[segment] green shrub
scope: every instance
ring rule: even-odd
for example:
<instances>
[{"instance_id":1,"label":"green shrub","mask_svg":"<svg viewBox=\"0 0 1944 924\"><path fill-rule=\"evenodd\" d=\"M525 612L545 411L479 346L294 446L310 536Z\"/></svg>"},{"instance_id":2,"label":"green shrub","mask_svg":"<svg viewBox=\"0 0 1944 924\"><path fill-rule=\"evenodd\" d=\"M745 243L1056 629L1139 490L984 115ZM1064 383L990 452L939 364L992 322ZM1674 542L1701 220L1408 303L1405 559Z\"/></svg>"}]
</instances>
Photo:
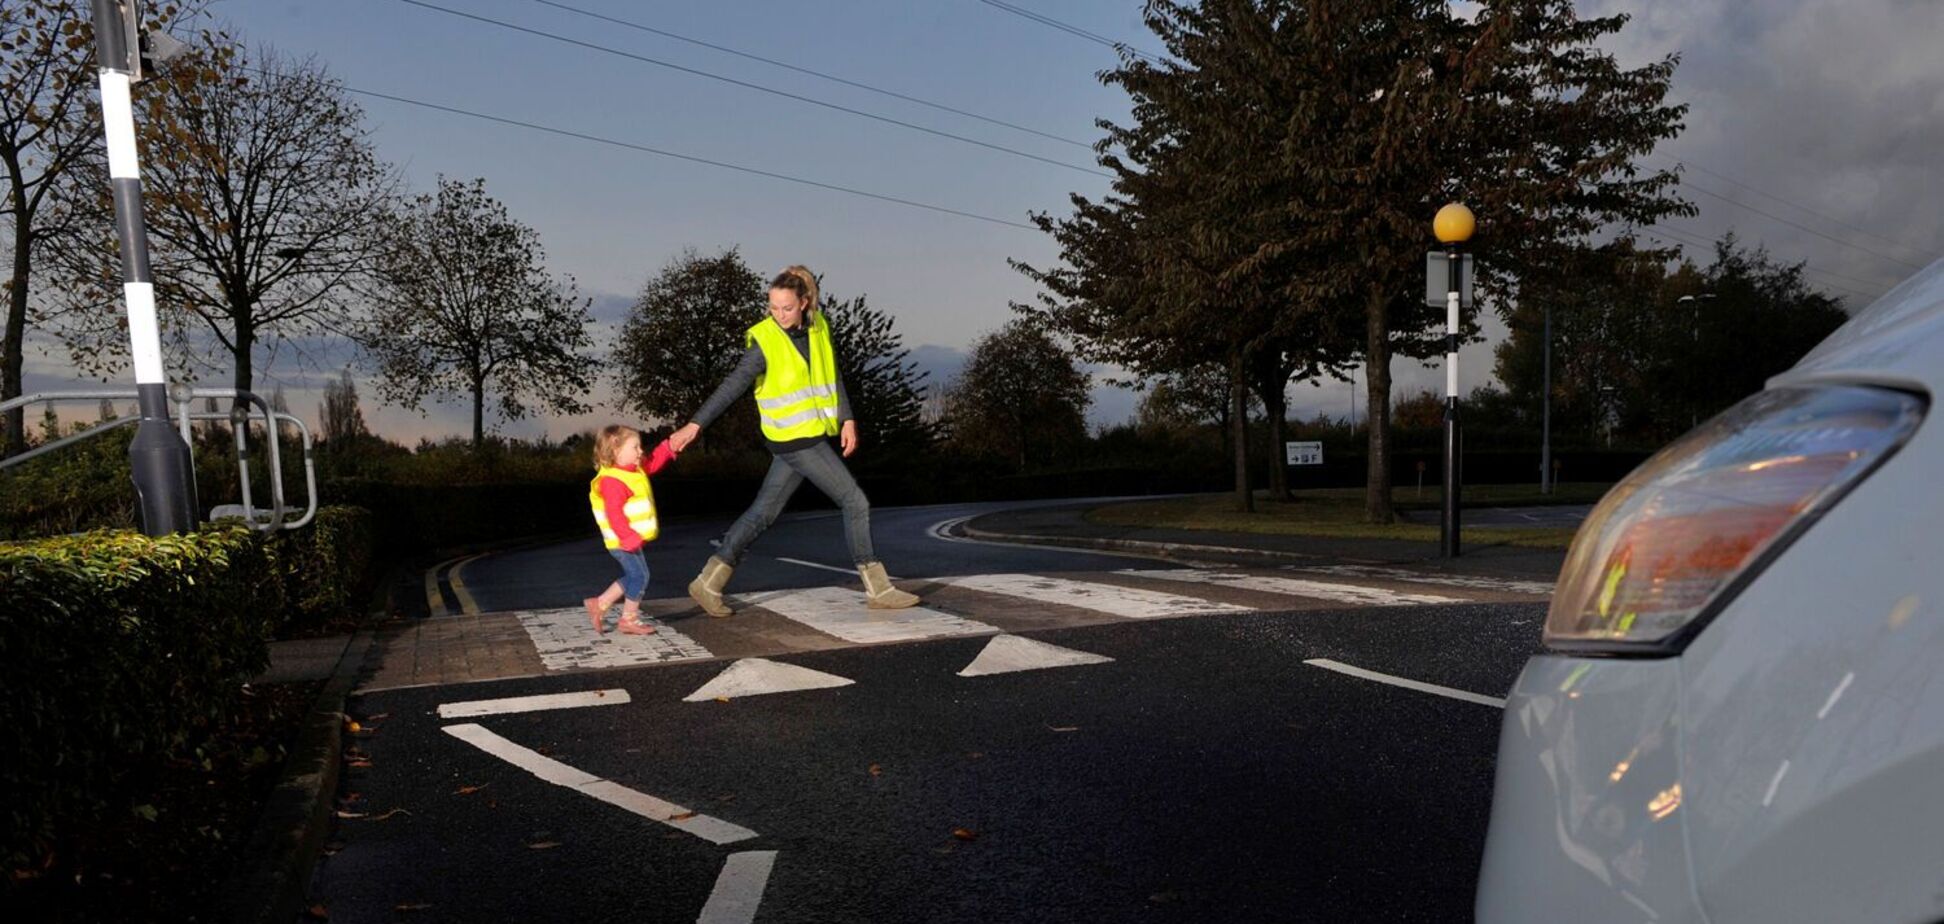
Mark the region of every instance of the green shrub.
<instances>
[{"instance_id":1,"label":"green shrub","mask_svg":"<svg viewBox=\"0 0 1944 924\"><path fill-rule=\"evenodd\" d=\"M359 615L373 580L374 542L372 513L362 507L340 506L321 507L312 522L306 526L273 534L272 540L278 567L284 579L286 607L284 620L277 633L281 637L321 634L350 627Z\"/></svg>"},{"instance_id":2,"label":"green shrub","mask_svg":"<svg viewBox=\"0 0 1944 924\"><path fill-rule=\"evenodd\" d=\"M275 567L271 543L239 526L211 526L194 534L150 538L127 532L99 531L71 537L0 544L0 687L0 792L6 792L7 826L0 852L11 870L37 856L60 838L86 829L107 810L126 807L128 776L167 754L191 759L202 736L234 708L243 684L268 666L267 642L283 608L283 583L261 579Z\"/></svg>"}]
</instances>

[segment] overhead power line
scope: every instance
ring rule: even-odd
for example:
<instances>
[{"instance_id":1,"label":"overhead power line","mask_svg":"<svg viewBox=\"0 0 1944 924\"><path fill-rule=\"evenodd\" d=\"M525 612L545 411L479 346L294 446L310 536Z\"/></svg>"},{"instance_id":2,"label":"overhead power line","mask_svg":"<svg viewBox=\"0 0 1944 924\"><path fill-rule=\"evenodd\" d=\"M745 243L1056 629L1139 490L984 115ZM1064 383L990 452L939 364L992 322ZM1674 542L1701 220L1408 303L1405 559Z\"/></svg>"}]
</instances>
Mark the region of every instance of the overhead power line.
<instances>
[{"instance_id":1,"label":"overhead power line","mask_svg":"<svg viewBox=\"0 0 1944 924\"><path fill-rule=\"evenodd\" d=\"M1678 180L1680 184L1692 190L1745 210L1843 246L1869 254L1914 270L1920 270L1924 267L1836 237L1789 219L1774 214L1696 185L1689 180Z\"/></svg>"},{"instance_id":2,"label":"overhead power line","mask_svg":"<svg viewBox=\"0 0 1944 924\"><path fill-rule=\"evenodd\" d=\"M1663 226L1654 226L1638 231L1642 236L1665 245L1673 246L1684 251L1695 251L1704 256L1714 256L1714 246L1706 241L1698 240ZM1881 295L1883 290L1873 291L1863 291L1849 286L1823 281L1820 285L1866 299L1874 299ZM1804 264L1802 269L1806 272L1827 276L1838 275ZM1874 284L1864 284L1874 289Z\"/></svg>"},{"instance_id":3,"label":"overhead power line","mask_svg":"<svg viewBox=\"0 0 1944 924\"><path fill-rule=\"evenodd\" d=\"M421 0L397 0L402 3L578 47L714 80L928 134L1084 173L1110 178L1110 173L951 133L765 86L565 36L441 6Z\"/></svg>"},{"instance_id":4,"label":"overhead power line","mask_svg":"<svg viewBox=\"0 0 1944 924\"><path fill-rule=\"evenodd\" d=\"M551 0L532 0L539 4L644 32L819 78L863 90L1087 149L1093 146L1089 143L887 89L682 35L634 21L613 17Z\"/></svg>"},{"instance_id":5,"label":"overhead power line","mask_svg":"<svg viewBox=\"0 0 1944 924\"><path fill-rule=\"evenodd\" d=\"M1778 196L1686 159L1667 154L1655 154L1660 158L1703 173L1730 185L1829 222L1927 260L1933 259L1938 255L1925 253L1922 249L1875 233L1792 200Z\"/></svg>"},{"instance_id":6,"label":"overhead power line","mask_svg":"<svg viewBox=\"0 0 1944 924\"><path fill-rule=\"evenodd\" d=\"M921 209L1027 230L1037 230L1033 225L937 205L716 160L522 120L344 85L343 90L354 94L526 129L720 168Z\"/></svg>"},{"instance_id":7,"label":"overhead power line","mask_svg":"<svg viewBox=\"0 0 1944 924\"><path fill-rule=\"evenodd\" d=\"M1161 63L1162 59L1127 43L1113 40L1098 34L1000 0L980 0L986 5L1064 32L1155 63Z\"/></svg>"}]
</instances>

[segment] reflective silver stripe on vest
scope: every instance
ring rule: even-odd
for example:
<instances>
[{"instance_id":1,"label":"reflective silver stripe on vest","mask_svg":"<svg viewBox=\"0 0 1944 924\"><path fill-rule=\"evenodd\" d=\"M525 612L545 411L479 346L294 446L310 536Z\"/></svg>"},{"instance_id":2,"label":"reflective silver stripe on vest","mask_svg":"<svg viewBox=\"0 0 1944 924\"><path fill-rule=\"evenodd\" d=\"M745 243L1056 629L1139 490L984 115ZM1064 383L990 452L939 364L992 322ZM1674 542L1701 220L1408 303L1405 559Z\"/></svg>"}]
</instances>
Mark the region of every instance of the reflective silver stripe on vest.
<instances>
[{"instance_id":1,"label":"reflective silver stripe on vest","mask_svg":"<svg viewBox=\"0 0 1944 924\"><path fill-rule=\"evenodd\" d=\"M773 417L766 414L762 415L763 422L768 426L779 429L785 429L822 418L834 420L839 416L836 408L812 408L784 417Z\"/></svg>"},{"instance_id":2,"label":"reflective silver stripe on vest","mask_svg":"<svg viewBox=\"0 0 1944 924\"><path fill-rule=\"evenodd\" d=\"M812 385L777 397L757 399L760 408L772 410L780 409L813 398L833 397L837 394L833 385Z\"/></svg>"}]
</instances>

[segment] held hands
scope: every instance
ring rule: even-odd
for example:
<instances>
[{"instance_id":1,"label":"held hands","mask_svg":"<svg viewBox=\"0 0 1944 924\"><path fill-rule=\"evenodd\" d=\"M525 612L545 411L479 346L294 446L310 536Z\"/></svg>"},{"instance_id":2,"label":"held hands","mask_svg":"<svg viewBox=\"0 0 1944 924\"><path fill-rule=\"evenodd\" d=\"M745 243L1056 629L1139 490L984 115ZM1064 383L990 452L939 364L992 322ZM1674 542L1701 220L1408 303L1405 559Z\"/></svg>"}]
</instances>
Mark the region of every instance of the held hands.
<instances>
[{"instance_id":1,"label":"held hands","mask_svg":"<svg viewBox=\"0 0 1944 924\"><path fill-rule=\"evenodd\" d=\"M840 436L841 455L847 459L855 452L859 445L858 428L855 420L845 420L842 425Z\"/></svg>"},{"instance_id":2,"label":"held hands","mask_svg":"<svg viewBox=\"0 0 1944 924\"><path fill-rule=\"evenodd\" d=\"M692 422L674 431L668 439L672 451L678 455L682 452L699 436L701 429L699 424Z\"/></svg>"}]
</instances>

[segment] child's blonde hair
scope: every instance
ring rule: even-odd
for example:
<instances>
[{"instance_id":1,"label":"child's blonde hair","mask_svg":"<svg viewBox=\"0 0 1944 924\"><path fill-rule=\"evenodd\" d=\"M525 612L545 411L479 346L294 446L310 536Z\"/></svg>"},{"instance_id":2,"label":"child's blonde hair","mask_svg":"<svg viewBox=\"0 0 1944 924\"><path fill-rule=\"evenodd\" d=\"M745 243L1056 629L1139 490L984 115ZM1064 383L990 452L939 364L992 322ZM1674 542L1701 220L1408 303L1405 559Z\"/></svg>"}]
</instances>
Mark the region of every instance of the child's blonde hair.
<instances>
[{"instance_id":1,"label":"child's blonde hair","mask_svg":"<svg viewBox=\"0 0 1944 924\"><path fill-rule=\"evenodd\" d=\"M594 441L593 454L596 469L604 468L613 466L619 449L630 437L639 438L639 431L625 425L611 424L601 430Z\"/></svg>"}]
</instances>

